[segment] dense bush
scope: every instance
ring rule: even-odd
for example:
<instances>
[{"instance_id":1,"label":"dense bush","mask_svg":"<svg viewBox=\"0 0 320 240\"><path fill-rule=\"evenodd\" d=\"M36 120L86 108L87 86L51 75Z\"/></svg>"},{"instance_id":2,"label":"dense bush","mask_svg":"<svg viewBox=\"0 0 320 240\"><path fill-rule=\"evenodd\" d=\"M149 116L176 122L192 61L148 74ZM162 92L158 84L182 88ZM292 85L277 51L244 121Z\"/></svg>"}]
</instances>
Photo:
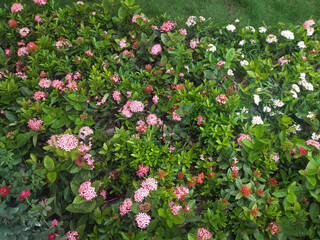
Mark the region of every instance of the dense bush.
<instances>
[{"instance_id":1,"label":"dense bush","mask_svg":"<svg viewBox=\"0 0 320 240\"><path fill-rule=\"evenodd\" d=\"M167 19L148 19L134 4L134 0L117 1L111 0L91 5L80 1L64 9L56 9L53 0L33 0L32 7L22 1L0 10L0 168L0 215L1 231L7 239L165 239L315 239L320 237L319 224L320 178L319 83L319 25L313 20L308 20L301 26L286 26L280 23L276 28L268 27L237 29L237 22L220 27L200 17L191 16L186 22L177 22Z\"/></svg>"}]
</instances>

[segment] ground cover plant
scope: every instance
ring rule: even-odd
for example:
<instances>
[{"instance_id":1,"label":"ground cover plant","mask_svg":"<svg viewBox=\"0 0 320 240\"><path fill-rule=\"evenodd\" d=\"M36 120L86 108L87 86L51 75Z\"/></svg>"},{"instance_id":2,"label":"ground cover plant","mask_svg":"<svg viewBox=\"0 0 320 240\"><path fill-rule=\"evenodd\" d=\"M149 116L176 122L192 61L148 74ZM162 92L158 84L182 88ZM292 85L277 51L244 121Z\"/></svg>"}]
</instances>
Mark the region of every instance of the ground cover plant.
<instances>
[{"instance_id":1,"label":"ground cover plant","mask_svg":"<svg viewBox=\"0 0 320 240\"><path fill-rule=\"evenodd\" d=\"M309 19L296 26L284 25L240 28L238 19L224 25L215 24L201 16L190 16L182 21L147 18L133 0L117 1L110 0L92 4L79 1L66 8L57 9L52 0L33 0L32 6L20 1L0 10L0 199L0 233L6 239L189 239L316 239L320 237L319 224L320 179L319 82L319 22Z\"/></svg>"}]
</instances>

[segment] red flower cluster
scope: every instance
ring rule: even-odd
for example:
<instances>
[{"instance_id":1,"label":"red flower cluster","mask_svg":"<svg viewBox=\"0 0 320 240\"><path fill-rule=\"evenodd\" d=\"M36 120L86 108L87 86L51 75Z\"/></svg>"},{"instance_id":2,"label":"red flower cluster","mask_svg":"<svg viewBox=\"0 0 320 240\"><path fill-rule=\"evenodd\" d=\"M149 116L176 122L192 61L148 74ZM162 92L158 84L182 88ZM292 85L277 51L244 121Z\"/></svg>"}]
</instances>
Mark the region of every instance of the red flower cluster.
<instances>
[{"instance_id":1,"label":"red flower cluster","mask_svg":"<svg viewBox=\"0 0 320 240\"><path fill-rule=\"evenodd\" d=\"M4 196L2 197L9 195L10 193L10 188L6 186L4 186L0 188L0 195Z\"/></svg>"},{"instance_id":2,"label":"red flower cluster","mask_svg":"<svg viewBox=\"0 0 320 240\"><path fill-rule=\"evenodd\" d=\"M270 184L274 186L277 186L278 184L277 180L275 178L271 177L269 181Z\"/></svg>"},{"instance_id":3,"label":"red flower cluster","mask_svg":"<svg viewBox=\"0 0 320 240\"><path fill-rule=\"evenodd\" d=\"M252 191L247 185L243 185L240 191L241 191L241 192L243 196L247 196L247 197L251 195Z\"/></svg>"},{"instance_id":4,"label":"red flower cluster","mask_svg":"<svg viewBox=\"0 0 320 240\"><path fill-rule=\"evenodd\" d=\"M29 196L30 194L30 190L25 190L27 191L22 191L19 197L19 200L21 200Z\"/></svg>"},{"instance_id":5,"label":"red flower cluster","mask_svg":"<svg viewBox=\"0 0 320 240\"><path fill-rule=\"evenodd\" d=\"M304 156L308 155L307 154L307 152L305 148L304 147L300 147L299 149L299 153Z\"/></svg>"}]
</instances>

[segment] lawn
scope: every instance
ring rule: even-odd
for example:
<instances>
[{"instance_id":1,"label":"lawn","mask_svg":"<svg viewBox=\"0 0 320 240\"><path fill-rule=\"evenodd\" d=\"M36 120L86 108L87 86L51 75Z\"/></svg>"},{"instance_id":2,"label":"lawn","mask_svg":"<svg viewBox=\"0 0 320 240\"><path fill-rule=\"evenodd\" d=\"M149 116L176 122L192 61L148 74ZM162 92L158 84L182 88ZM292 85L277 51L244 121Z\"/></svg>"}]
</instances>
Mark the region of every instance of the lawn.
<instances>
[{"instance_id":1,"label":"lawn","mask_svg":"<svg viewBox=\"0 0 320 240\"><path fill-rule=\"evenodd\" d=\"M136 4L140 5L144 13L151 17L159 16L165 14L174 18L180 17L184 19L191 15L202 16L210 18L216 23L223 24L230 22L237 18L241 19L241 26L245 25L260 26L265 24L274 26L279 22L283 22L287 24L300 24L311 17L317 18L320 14L320 1L316 0L240 0L201 0L197 1L189 0L184 0L183 3L179 0L136 0ZM56 4L62 7L77 1L73 0L56 0ZM11 0L0 0L0 8L6 3L10 4L17 1ZM100 2L100 0L91 0L83 2ZM33 2L30 0L25 0L22 2Z\"/></svg>"}]
</instances>

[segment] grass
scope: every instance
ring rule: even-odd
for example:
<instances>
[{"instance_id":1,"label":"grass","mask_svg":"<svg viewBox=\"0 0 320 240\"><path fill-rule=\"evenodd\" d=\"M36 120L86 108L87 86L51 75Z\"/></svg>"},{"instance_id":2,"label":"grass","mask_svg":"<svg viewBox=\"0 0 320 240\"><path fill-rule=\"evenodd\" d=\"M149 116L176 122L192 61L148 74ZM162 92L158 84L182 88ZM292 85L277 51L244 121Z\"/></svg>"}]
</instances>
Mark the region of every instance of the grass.
<instances>
[{"instance_id":1,"label":"grass","mask_svg":"<svg viewBox=\"0 0 320 240\"><path fill-rule=\"evenodd\" d=\"M238 18L241 20L242 25L251 25L256 27L264 24L274 26L279 22L296 25L301 24L306 20L313 16L317 20L320 16L320 0L196 0L198 1L190 0L136 0L136 4L140 5L143 11L146 15L151 17L166 14L171 17L175 18L180 17L184 19L192 15L199 16L203 16L207 18L211 18L214 22L221 24L226 24ZM78 0L55 0L58 6L62 7ZM18 1L12 0L0 0L0 8L6 3L10 5ZM33 4L31 0L23 0L23 2ZM100 0L91 0L92 3ZM85 2L90 2L90 0L82 0Z\"/></svg>"}]
</instances>

